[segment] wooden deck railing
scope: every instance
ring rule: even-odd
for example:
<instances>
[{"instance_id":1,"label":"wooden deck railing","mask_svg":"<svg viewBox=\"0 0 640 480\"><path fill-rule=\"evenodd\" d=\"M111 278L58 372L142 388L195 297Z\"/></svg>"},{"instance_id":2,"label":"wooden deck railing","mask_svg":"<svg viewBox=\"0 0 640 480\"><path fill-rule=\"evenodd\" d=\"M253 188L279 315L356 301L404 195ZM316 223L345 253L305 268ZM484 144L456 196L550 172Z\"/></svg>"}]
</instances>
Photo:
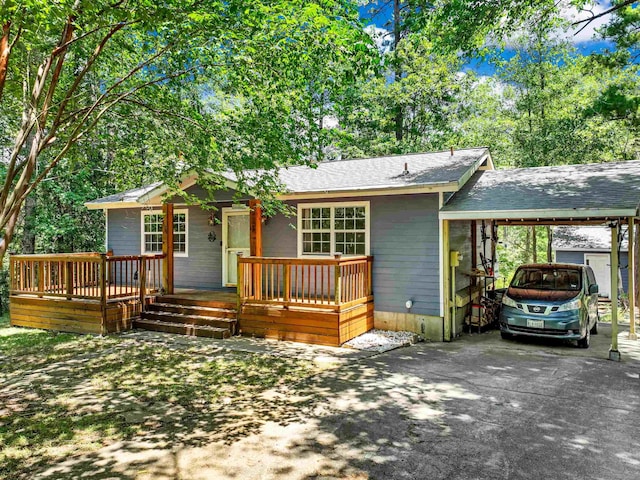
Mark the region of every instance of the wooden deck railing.
<instances>
[{"instance_id":1,"label":"wooden deck railing","mask_svg":"<svg viewBox=\"0 0 640 480\"><path fill-rule=\"evenodd\" d=\"M350 257L339 257L324 259L311 259L244 257L239 256L238 261L238 296L240 304L255 304L322 308L339 310L368 301L372 298L372 267L373 257L368 256Z\"/></svg>"},{"instance_id":2,"label":"wooden deck railing","mask_svg":"<svg viewBox=\"0 0 640 480\"><path fill-rule=\"evenodd\" d=\"M57 297L69 299L99 300L105 302L109 300L127 297L138 296L143 300L145 295L159 292L162 286L162 267L163 255L143 256L110 256L98 253L74 253L68 254L12 255L9 260L10 272L10 295L34 295L40 297Z\"/></svg>"}]
</instances>

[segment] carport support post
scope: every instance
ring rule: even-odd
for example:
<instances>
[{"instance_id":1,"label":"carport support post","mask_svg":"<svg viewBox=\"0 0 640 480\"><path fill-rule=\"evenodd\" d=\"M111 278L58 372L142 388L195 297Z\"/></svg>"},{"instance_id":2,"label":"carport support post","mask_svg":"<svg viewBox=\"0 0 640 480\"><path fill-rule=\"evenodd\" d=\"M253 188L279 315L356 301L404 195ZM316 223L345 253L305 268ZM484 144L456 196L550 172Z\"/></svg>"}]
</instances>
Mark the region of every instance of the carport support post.
<instances>
[{"instance_id":1,"label":"carport support post","mask_svg":"<svg viewBox=\"0 0 640 480\"><path fill-rule=\"evenodd\" d=\"M443 340L447 342L452 340L451 331L452 331L451 292L451 283L450 250L450 241L449 237L450 225L450 220L442 220L442 227L443 249L442 267L443 271L443 285L440 287L443 288Z\"/></svg>"},{"instance_id":2,"label":"carport support post","mask_svg":"<svg viewBox=\"0 0 640 480\"><path fill-rule=\"evenodd\" d=\"M635 236L635 217L629 217L628 222L628 289L629 311L630 325L628 338L631 340L637 340L637 337L635 324L636 294L636 265Z\"/></svg>"},{"instance_id":3,"label":"carport support post","mask_svg":"<svg viewBox=\"0 0 640 480\"><path fill-rule=\"evenodd\" d=\"M618 254L618 234L619 226L618 222L611 224L611 307L612 341L609 353L609 360L620 361L620 354L618 350L618 306L619 302L618 281L618 271L619 267Z\"/></svg>"}]
</instances>

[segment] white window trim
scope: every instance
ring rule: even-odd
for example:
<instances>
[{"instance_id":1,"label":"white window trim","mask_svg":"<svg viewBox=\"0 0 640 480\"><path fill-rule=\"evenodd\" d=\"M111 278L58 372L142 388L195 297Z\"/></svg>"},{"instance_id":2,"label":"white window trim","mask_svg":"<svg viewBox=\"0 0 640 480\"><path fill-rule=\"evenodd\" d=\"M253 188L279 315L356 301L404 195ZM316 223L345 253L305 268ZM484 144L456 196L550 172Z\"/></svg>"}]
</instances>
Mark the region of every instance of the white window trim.
<instances>
[{"instance_id":1,"label":"white window trim","mask_svg":"<svg viewBox=\"0 0 640 480\"><path fill-rule=\"evenodd\" d=\"M370 232L371 228L370 219L370 201L354 201L352 202L334 202L312 203L298 203L297 208L297 254L298 258L330 258L335 255L335 233L334 208L347 207L365 207L365 255L370 256ZM308 254L303 253L302 208L331 208L330 250L332 251L328 255ZM345 257L359 255L346 255L343 253Z\"/></svg>"},{"instance_id":2,"label":"white window trim","mask_svg":"<svg viewBox=\"0 0 640 480\"><path fill-rule=\"evenodd\" d=\"M173 213L176 214L185 214L185 222L186 226L185 237L185 252L174 252L174 257L189 257L189 232L190 228L189 223L189 213L188 209L175 209ZM162 210L155 209L153 210L141 210L141 220L140 237L141 244L140 251L142 255L158 254L157 253L147 252L145 250L145 240L144 219L145 215L163 214Z\"/></svg>"}]
</instances>

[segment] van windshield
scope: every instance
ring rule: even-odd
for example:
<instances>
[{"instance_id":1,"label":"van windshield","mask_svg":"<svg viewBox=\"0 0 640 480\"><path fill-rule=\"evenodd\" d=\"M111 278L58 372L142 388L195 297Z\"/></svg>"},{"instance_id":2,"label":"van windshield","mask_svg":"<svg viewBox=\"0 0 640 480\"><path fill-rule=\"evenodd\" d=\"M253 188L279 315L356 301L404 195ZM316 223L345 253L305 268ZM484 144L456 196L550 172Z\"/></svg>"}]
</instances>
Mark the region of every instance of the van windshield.
<instances>
[{"instance_id":1,"label":"van windshield","mask_svg":"<svg viewBox=\"0 0 640 480\"><path fill-rule=\"evenodd\" d=\"M545 290L578 291L581 289L581 277L580 270L563 268L521 268L516 273L511 283L511 287L515 288Z\"/></svg>"}]
</instances>

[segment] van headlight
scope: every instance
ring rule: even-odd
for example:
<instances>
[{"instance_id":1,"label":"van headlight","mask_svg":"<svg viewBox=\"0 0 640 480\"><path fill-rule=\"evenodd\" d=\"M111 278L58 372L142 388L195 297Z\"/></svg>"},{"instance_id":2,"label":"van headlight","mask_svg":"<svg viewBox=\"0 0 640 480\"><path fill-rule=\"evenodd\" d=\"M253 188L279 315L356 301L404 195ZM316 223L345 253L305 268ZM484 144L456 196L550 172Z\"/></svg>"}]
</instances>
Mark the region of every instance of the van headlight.
<instances>
[{"instance_id":1,"label":"van headlight","mask_svg":"<svg viewBox=\"0 0 640 480\"><path fill-rule=\"evenodd\" d=\"M564 304L560 305L557 311L560 312L575 310L581 309L582 303L580 298L577 299L573 300Z\"/></svg>"},{"instance_id":2,"label":"van headlight","mask_svg":"<svg viewBox=\"0 0 640 480\"><path fill-rule=\"evenodd\" d=\"M502 301L503 305L515 308L518 308L517 303L517 302L512 299L505 294L503 297Z\"/></svg>"}]
</instances>

